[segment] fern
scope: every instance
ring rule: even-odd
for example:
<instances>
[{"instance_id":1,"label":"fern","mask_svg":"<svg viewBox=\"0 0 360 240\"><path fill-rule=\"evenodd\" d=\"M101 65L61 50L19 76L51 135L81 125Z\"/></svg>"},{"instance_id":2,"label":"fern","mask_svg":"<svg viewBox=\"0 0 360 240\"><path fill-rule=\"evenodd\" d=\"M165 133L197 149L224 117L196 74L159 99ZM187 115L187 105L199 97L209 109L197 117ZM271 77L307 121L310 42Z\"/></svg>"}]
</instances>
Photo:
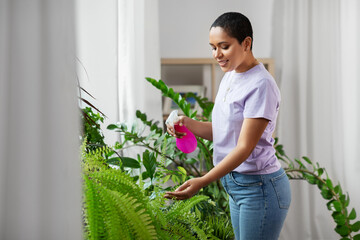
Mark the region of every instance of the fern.
<instances>
[{"instance_id":1,"label":"fern","mask_svg":"<svg viewBox=\"0 0 360 240\"><path fill-rule=\"evenodd\" d=\"M216 239L217 237L212 234L211 226L202 219L201 216L194 211L194 207L208 199L207 196L199 195L185 201L173 202L164 199L162 190L154 184L154 190L149 198L144 194L149 192L143 190L134 180L134 178L128 175L120 169L114 169L108 166L103 156L109 153L109 148L101 148L86 154L83 150L82 158L84 194L83 198L84 202L83 208L84 220L84 237L87 239L127 239L131 240L136 239L159 239L163 240L182 239ZM153 168L152 156L149 152L142 156L149 159L143 159L148 162L147 171L152 172ZM142 178L138 177L139 183L142 183Z\"/></svg>"},{"instance_id":2,"label":"fern","mask_svg":"<svg viewBox=\"0 0 360 240\"><path fill-rule=\"evenodd\" d=\"M84 173L96 172L109 169L109 165L106 162L103 156L112 150L107 147L100 147L88 153L87 154L84 150L82 153L82 163L81 161L82 168ZM84 143L82 146L83 150L84 148Z\"/></svg>"},{"instance_id":3,"label":"fern","mask_svg":"<svg viewBox=\"0 0 360 240\"><path fill-rule=\"evenodd\" d=\"M216 216L215 214L215 216L207 217L205 220L205 221L213 231L212 234L217 238L223 240L229 240L234 239L234 234L230 219L225 215Z\"/></svg>"},{"instance_id":4,"label":"fern","mask_svg":"<svg viewBox=\"0 0 360 240\"><path fill-rule=\"evenodd\" d=\"M103 239L105 236L105 225L101 217L103 212L101 204L100 197L97 193L96 185L90 180L85 176L84 177L84 212L86 221L85 230L88 239Z\"/></svg>"},{"instance_id":5,"label":"fern","mask_svg":"<svg viewBox=\"0 0 360 240\"><path fill-rule=\"evenodd\" d=\"M185 201L177 202L175 202L168 212L168 216L170 217L180 215L182 215L191 210L194 206L202 201L207 200L208 198L207 196L201 195L197 195Z\"/></svg>"},{"instance_id":6,"label":"fern","mask_svg":"<svg viewBox=\"0 0 360 240\"><path fill-rule=\"evenodd\" d=\"M116 206L116 202L110 195L108 190L98 185L98 192L101 198L104 208L103 206L104 211L102 213L103 220L105 224L106 228L108 234L106 239L118 239L120 238L125 240L128 239L132 239L131 229L128 223L124 221L123 217L120 213L120 209Z\"/></svg>"},{"instance_id":7,"label":"fern","mask_svg":"<svg viewBox=\"0 0 360 240\"><path fill-rule=\"evenodd\" d=\"M145 197L142 192L138 185L135 183L129 175L127 175L121 171L114 169L108 169L107 171L97 172L96 172L89 174L89 176L97 181L97 183L110 190L116 191L124 194L128 193L140 202L145 203Z\"/></svg>"},{"instance_id":8,"label":"fern","mask_svg":"<svg viewBox=\"0 0 360 240\"><path fill-rule=\"evenodd\" d=\"M87 229L90 239L100 239L104 238L109 239L118 239L120 235L122 239L132 239L132 236L136 236L136 239L156 239L156 233L150 217L146 210L144 201L141 197L137 198L142 194L139 188L126 188L130 185L122 184L120 182L128 182L128 176L119 171L119 175L114 175L113 170L108 170L107 172L95 173L84 177L85 187L85 210L89 225ZM114 187L114 184L109 184L109 182L114 176L118 177L116 181L125 188L119 191L108 189L107 186ZM126 181L117 181L122 178ZM127 190L131 190L126 193L123 192ZM114 188L118 190L120 188Z\"/></svg>"},{"instance_id":9,"label":"fern","mask_svg":"<svg viewBox=\"0 0 360 240\"><path fill-rule=\"evenodd\" d=\"M143 239L145 240L156 239L156 232L151 220L151 218L142 204L141 204L135 199L127 194L124 195L118 192L107 190L108 197L110 197L117 208L121 213L123 221L128 222L131 227L132 227L132 231L136 237L136 239Z\"/></svg>"}]
</instances>

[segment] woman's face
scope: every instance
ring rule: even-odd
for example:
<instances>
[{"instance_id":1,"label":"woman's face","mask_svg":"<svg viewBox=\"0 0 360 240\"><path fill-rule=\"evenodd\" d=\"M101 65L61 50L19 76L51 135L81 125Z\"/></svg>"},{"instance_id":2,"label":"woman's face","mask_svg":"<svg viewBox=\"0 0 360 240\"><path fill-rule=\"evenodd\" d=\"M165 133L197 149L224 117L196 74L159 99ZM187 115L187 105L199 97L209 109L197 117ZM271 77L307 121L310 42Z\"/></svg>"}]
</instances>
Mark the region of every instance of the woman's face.
<instances>
[{"instance_id":1,"label":"woman's face","mask_svg":"<svg viewBox=\"0 0 360 240\"><path fill-rule=\"evenodd\" d=\"M249 48L245 40L240 44L236 38L231 37L225 32L223 28L219 27L214 27L210 29L209 40L210 45L212 48L212 53L214 58L219 64L222 70L222 71L226 72L234 70L237 72L243 72L247 70L246 67L245 62Z\"/></svg>"}]
</instances>

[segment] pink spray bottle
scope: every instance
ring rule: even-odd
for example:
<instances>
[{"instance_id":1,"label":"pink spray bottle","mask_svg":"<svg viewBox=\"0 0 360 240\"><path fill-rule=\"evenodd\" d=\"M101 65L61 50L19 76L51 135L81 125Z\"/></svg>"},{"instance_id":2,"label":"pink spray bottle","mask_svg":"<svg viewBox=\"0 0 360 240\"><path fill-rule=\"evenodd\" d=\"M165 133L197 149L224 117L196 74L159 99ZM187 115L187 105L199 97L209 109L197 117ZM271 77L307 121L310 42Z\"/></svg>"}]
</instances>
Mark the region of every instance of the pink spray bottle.
<instances>
[{"instance_id":1,"label":"pink spray bottle","mask_svg":"<svg viewBox=\"0 0 360 240\"><path fill-rule=\"evenodd\" d=\"M173 110L170 114L167 120L166 121L167 124L173 125L176 131L179 132L183 132L187 134L181 138L176 138L176 144L179 150L180 150L185 153L190 153L194 151L196 149L197 145L197 141L195 135L189 130L184 126L180 126L179 124L173 124L179 121L178 114L178 110Z\"/></svg>"}]
</instances>

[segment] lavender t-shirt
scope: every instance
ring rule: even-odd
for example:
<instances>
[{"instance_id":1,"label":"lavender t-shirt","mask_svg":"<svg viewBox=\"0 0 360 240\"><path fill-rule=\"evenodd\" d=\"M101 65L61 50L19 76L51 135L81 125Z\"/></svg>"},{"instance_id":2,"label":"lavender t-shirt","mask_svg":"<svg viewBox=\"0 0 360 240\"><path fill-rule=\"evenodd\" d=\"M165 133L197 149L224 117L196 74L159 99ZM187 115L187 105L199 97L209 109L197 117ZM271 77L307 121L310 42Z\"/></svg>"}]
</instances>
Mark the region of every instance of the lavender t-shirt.
<instances>
[{"instance_id":1,"label":"lavender t-shirt","mask_svg":"<svg viewBox=\"0 0 360 240\"><path fill-rule=\"evenodd\" d=\"M270 120L266 128L254 150L246 160L232 171L248 174L266 174L275 172L280 168L280 164L275 154L275 150L273 146L274 142L272 135L275 128L280 102L280 92L273 78L261 63L245 72L239 74L234 71L225 73L218 90L212 115L212 122L214 153L213 161L215 166L223 159L236 147L244 118L264 118Z\"/></svg>"}]
</instances>

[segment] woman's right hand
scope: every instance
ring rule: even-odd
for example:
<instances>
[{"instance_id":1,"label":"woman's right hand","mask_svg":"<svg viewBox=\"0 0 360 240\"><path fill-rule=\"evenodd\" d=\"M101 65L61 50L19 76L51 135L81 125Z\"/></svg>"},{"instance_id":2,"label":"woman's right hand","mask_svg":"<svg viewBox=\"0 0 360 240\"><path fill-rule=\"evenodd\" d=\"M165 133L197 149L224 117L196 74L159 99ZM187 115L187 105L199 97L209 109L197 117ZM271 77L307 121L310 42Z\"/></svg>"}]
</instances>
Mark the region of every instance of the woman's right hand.
<instances>
[{"instance_id":1,"label":"woman's right hand","mask_svg":"<svg viewBox=\"0 0 360 240\"><path fill-rule=\"evenodd\" d=\"M181 138L187 134L183 132L180 132L176 131L174 127L169 124L166 124L167 132L172 136L177 138ZM185 119L188 117L184 116L180 116L179 119L179 121L175 122L174 125L178 125L182 126L185 125Z\"/></svg>"}]
</instances>

